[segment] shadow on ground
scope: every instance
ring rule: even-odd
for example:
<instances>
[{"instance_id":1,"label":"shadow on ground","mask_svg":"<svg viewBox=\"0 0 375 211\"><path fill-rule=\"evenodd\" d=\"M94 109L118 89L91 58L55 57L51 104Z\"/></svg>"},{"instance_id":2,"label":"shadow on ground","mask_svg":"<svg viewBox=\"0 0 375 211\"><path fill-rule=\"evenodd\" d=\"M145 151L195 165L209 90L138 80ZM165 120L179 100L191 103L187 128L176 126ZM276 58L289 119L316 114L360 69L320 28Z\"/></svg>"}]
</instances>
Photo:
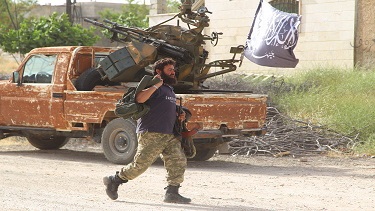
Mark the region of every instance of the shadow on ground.
<instances>
[{"instance_id":1,"label":"shadow on ground","mask_svg":"<svg viewBox=\"0 0 375 211\"><path fill-rule=\"evenodd\" d=\"M210 160L201 162L193 161L188 162L188 169L192 171L203 171L218 172L230 169L230 172L242 174L258 174L274 176L283 176L287 177L294 176L298 177L303 176L315 176L334 175L338 177L355 176L351 173L352 169L344 168L337 168L333 166L322 166L320 165L314 166L314 163L299 163L295 160L289 158L290 165L286 164L265 164L263 160L260 164L256 163L256 158L252 158L253 163L239 163L222 160ZM0 158L2 155L13 156L22 156L43 159L66 161L72 161L86 163L92 163L110 165L111 163L107 161L103 153L99 152L80 151L68 149L52 150L39 150L35 149L19 150L5 150L0 148ZM152 166L163 167L163 162L159 158ZM278 158L269 158L271 161Z\"/></svg>"}]
</instances>

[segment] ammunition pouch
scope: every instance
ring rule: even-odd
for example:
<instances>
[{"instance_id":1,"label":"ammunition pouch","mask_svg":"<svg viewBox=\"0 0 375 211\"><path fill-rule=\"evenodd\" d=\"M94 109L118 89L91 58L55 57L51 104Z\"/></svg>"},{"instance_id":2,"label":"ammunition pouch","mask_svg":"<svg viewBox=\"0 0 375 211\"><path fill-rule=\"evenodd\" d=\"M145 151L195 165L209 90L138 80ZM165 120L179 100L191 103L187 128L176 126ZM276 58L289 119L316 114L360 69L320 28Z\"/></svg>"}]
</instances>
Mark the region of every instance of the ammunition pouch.
<instances>
[{"instance_id":1,"label":"ammunition pouch","mask_svg":"<svg viewBox=\"0 0 375 211\"><path fill-rule=\"evenodd\" d=\"M137 103L135 99L136 94L138 93L145 88L153 85L159 82L161 80L157 78L153 78L152 76L144 76L140 82L137 87L130 87L126 93L123 96L116 104L116 106L114 112L116 116L121 117L126 119L128 118L132 118L136 120L140 118L149 112L150 108L149 106L143 103Z\"/></svg>"},{"instance_id":2,"label":"ammunition pouch","mask_svg":"<svg viewBox=\"0 0 375 211\"><path fill-rule=\"evenodd\" d=\"M136 103L129 103L121 102L121 99L117 104L116 102L116 107L114 112L116 116L121 117L126 119L128 118L132 118L135 120L139 119L141 117L149 112L150 108L148 105Z\"/></svg>"}]
</instances>

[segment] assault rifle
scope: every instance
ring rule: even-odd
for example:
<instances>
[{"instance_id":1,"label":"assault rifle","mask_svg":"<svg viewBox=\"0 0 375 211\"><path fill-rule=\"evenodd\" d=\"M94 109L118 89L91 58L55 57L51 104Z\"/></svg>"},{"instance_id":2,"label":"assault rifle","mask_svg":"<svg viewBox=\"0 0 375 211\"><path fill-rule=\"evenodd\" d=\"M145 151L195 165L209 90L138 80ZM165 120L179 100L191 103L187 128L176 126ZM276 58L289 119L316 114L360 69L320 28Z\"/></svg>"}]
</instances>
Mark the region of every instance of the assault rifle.
<instances>
[{"instance_id":1,"label":"assault rifle","mask_svg":"<svg viewBox=\"0 0 375 211\"><path fill-rule=\"evenodd\" d=\"M194 128L193 130L188 130L186 125L192 114L187 108L182 106L182 98L181 96L178 100L180 101L180 105L176 107L177 113L178 114L175 125L175 129L178 134L181 138L181 146L187 158L193 158L196 154L196 149L193 141L192 136L198 132L198 128ZM185 120L182 120L182 121L178 118L180 114L184 113L183 112L185 113Z\"/></svg>"}]
</instances>

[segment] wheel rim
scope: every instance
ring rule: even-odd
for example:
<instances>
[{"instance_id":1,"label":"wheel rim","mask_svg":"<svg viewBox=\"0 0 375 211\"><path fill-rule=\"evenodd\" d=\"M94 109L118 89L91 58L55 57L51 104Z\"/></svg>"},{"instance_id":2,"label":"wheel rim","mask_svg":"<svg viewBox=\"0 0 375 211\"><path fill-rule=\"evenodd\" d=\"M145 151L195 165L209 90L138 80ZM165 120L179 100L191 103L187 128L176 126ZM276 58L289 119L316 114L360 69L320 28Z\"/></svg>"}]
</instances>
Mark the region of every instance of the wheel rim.
<instances>
[{"instance_id":1,"label":"wheel rim","mask_svg":"<svg viewBox=\"0 0 375 211\"><path fill-rule=\"evenodd\" d=\"M113 152L122 153L127 153L131 147L131 143L128 136L125 131L120 130L119 131L115 131L112 137L111 138L111 147Z\"/></svg>"}]
</instances>

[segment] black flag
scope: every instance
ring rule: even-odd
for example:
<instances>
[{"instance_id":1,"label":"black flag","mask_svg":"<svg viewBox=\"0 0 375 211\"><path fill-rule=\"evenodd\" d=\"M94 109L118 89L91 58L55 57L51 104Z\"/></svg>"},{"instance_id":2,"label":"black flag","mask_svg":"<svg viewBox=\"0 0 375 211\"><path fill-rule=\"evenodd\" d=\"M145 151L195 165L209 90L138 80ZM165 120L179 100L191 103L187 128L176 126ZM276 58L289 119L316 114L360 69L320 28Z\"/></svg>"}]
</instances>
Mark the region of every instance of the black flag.
<instances>
[{"instance_id":1,"label":"black flag","mask_svg":"<svg viewBox=\"0 0 375 211\"><path fill-rule=\"evenodd\" d=\"M298 40L298 26L302 17L296 14L283 12L273 7L267 2L261 0L257 9L254 20L247 39L244 54L249 60L259 65L272 67L295 68L299 61L295 56L293 52Z\"/></svg>"}]
</instances>

